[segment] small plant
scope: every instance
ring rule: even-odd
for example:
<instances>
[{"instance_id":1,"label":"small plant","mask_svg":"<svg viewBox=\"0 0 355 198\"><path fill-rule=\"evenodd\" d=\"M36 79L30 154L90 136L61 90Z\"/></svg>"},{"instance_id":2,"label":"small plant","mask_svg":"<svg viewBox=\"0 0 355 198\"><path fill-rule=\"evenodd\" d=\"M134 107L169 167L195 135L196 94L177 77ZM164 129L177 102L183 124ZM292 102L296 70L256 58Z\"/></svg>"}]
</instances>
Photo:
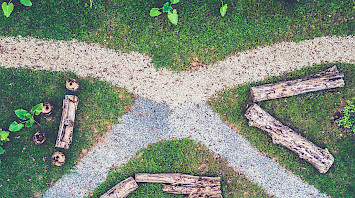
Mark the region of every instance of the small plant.
<instances>
[{"instance_id":1,"label":"small plant","mask_svg":"<svg viewBox=\"0 0 355 198\"><path fill-rule=\"evenodd\" d=\"M223 1L221 0L222 4L222 7L220 9L221 16L224 17L227 11L227 4L223 4Z\"/></svg>"},{"instance_id":2,"label":"small plant","mask_svg":"<svg viewBox=\"0 0 355 198\"><path fill-rule=\"evenodd\" d=\"M90 0L90 8L92 9L93 4L94 6L95 9L100 9L102 8L101 1L102 0ZM75 5L76 4L79 4L80 2L80 0L74 0ZM88 7L89 6L86 2L85 5L85 7Z\"/></svg>"},{"instance_id":3,"label":"small plant","mask_svg":"<svg viewBox=\"0 0 355 198\"><path fill-rule=\"evenodd\" d=\"M25 120L19 123L18 124L15 120L11 125L10 124L9 131L17 131L21 130L24 126L28 128L32 126L35 121L34 119L34 115L39 115L42 111L43 107L43 103L41 103L36 105L29 111L31 112L25 111L27 110L19 109L15 110L15 114L22 120Z\"/></svg>"},{"instance_id":4,"label":"small plant","mask_svg":"<svg viewBox=\"0 0 355 198\"><path fill-rule=\"evenodd\" d=\"M8 137L10 133L9 131L3 131L0 127L0 155L4 154L5 150L2 148L2 145L7 142L10 141ZM1 161L0 159L0 163L1 165Z\"/></svg>"},{"instance_id":5,"label":"small plant","mask_svg":"<svg viewBox=\"0 0 355 198\"><path fill-rule=\"evenodd\" d=\"M355 97L353 97L351 101L347 101L349 106L345 107L344 112L344 117L341 118L338 123L339 126L344 126L344 127L349 129L353 132L355 133Z\"/></svg>"},{"instance_id":6,"label":"small plant","mask_svg":"<svg viewBox=\"0 0 355 198\"><path fill-rule=\"evenodd\" d=\"M8 3L4 2L2 4L2 9L4 13L5 16L8 17L9 17L12 12L14 8L14 4L12 3L11 2L13 0L9 0L11 1ZM20 0L20 3L24 5L25 6L32 6L32 2L29 0Z\"/></svg>"},{"instance_id":7,"label":"small plant","mask_svg":"<svg viewBox=\"0 0 355 198\"><path fill-rule=\"evenodd\" d=\"M172 7L171 5L173 4L177 4L180 0L170 0L171 4L168 2L165 3L162 8L152 8L150 11L150 16L153 17L158 16L163 13L158 10L162 9L163 12L168 12L168 18L172 24L177 25L178 21L178 17L177 10L175 9L172 10L174 11L171 11Z\"/></svg>"}]
</instances>

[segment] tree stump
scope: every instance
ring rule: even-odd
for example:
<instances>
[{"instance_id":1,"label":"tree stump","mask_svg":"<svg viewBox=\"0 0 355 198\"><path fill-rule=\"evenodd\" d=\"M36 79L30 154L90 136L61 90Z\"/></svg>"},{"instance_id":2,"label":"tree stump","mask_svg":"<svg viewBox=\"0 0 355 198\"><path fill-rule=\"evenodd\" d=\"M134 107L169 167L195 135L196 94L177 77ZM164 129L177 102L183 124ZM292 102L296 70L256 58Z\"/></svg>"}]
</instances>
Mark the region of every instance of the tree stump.
<instances>
[{"instance_id":1,"label":"tree stump","mask_svg":"<svg viewBox=\"0 0 355 198\"><path fill-rule=\"evenodd\" d=\"M332 67L322 72L310 75L305 77L301 79L293 80L271 84L267 84L255 87L253 87L250 89L253 102L257 102L267 100L279 98L302 94L327 89L342 87L345 85L344 80L341 78L345 75L339 73L336 66Z\"/></svg>"},{"instance_id":2,"label":"tree stump","mask_svg":"<svg viewBox=\"0 0 355 198\"><path fill-rule=\"evenodd\" d=\"M75 79L69 78L68 80L67 78L66 84L66 88L71 91L76 92L78 90L79 86L79 84Z\"/></svg>"},{"instance_id":3,"label":"tree stump","mask_svg":"<svg viewBox=\"0 0 355 198\"><path fill-rule=\"evenodd\" d=\"M41 114L42 112L42 114L47 116L51 114L53 108L51 104L49 102L45 102L44 104L43 102L43 108Z\"/></svg>"},{"instance_id":4,"label":"tree stump","mask_svg":"<svg viewBox=\"0 0 355 198\"><path fill-rule=\"evenodd\" d=\"M55 147L64 148L64 149L68 149L72 141L73 131L74 126L75 112L77 108L78 102L78 97L73 95L66 95L64 100L63 101L63 108L61 120L59 128L58 136L57 138Z\"/></svg>"},{"instance_id":5,"label":"tree stump","mask_svg":"<svg viewBox=\"0 0 355 198\"><path fill-rule=\"evenodd\" d=\"M64 165L65 161L65 155L62 153L58 151L54 153L51 158L51 162L55 165L57 166L61 166Z\"/></svg>"},{"instance_id":6,"label":"tree stump","mask_svg":"<svg viewBox=\"0 0 355 198\"><path fill-rule=\"evenodd\" d=\"M138 188L138 186L135 180L131 177L130 177L125 180L124 180L112 188L99 198L124 198L126 197L132 192L136 189Z\"/></svg>"},{"instance_id":7,"label":"tree stump","mask_svg":"<svg viewBox=\"0 0 355 198\"><path fill-rule=\"evenodd\" d=\"M33 137L33 140L36 145L40 145L40 144L44 143L45 139L46 141L45 134L45 133L40 132L36 132Z\"/></svg>"},{"instance_id":8,"label":"tree stump","mask_svg":"<svg viewBox=\"0 0 355 198\"><path fill-rule=\"evenodd\" d=\"M302 158L306 160L316 168L321 173L326 173L333 163L334 162L334 158L330 153L327 148L323 149L319 147L305 138L298 134L287 126L284 125L269 114L256 104L254 104L246 110L245 116L249 119L249 126L253 126L263 130L267 132L272 138L274 144L280 144L288 148L297 154Z\"/></svg>"}]
</instances>

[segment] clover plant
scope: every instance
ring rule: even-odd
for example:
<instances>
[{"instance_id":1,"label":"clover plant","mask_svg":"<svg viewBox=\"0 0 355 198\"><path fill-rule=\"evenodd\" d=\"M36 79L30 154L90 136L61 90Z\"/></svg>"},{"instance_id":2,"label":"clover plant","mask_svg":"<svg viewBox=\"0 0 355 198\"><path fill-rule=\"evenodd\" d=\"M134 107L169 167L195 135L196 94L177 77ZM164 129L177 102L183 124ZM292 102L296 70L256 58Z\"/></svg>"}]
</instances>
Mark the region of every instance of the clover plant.
<instances>
[{"instance_id":1,"label":"clover plant","mask_svg":"<svg viewBox=\"0 0 355 198\"><path fill-rule=\"evenodd\" d=\"M10 141L8 137L10 133L9 131L3 131L0 127L0 155L4 154L5 151L2 147L3 144L9 141ZM1 164L1 159L0 162Z\"/></svg>"},{"instance_id":2,"label":"clover plant","mask_svg":"<svg viewBox=\"0 0 355 198\"><path fill-rule=\"evenodd\" d=\"M345 107L344 112L344 117L341 118L338 123L339 126L344 126L344 127L349 129L353 132L355 133L355 97L351 99L353 100L351 101L347 101L349 106Z\"/></svg>"},{"instance_id":3,"label":"clover plant","mask_svg":"<svg viewBox=\"0 0 355 198\"><path fill-rule=\"evenodd\" d=\"M12 12L14 8L14 4L12 3L11 2L13 0L9 0L11 1L8 3L4 2L2 4L2 9L4 13L5 16L8 17L9 17ZM20 3L24 5L25 6L32 6L32 2L29 0L20 0Z\"/></svg>"},{"instance_id":4,"label":"clover plant","mask_svg":"<svg viewBox=\"0 0 355 198\"><path fill-rule=\"evenodd\" d=\"M27 110L19 109L15 110L15 114L23 121L19 123L15 121L10 125L9 130L10 131L17 131L21 130L24 126L28 128L32 126L35 121L34 119L34 115L39 115L42 111L43 107L43 103L41 103L36 105L29 111L31 112L25 111Z\"/></svg>"}]
</instances>

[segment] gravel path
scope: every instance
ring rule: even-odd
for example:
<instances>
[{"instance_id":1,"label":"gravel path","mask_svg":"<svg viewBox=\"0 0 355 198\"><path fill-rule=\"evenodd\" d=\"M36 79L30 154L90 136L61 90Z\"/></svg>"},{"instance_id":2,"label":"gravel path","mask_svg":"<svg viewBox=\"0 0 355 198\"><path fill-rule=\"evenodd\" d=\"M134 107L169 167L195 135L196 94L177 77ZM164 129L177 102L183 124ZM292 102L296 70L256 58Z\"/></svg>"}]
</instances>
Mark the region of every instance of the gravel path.
<instances>
[{"instance_id":1,"label":"gravel path","mask_svg":"<svg viewBox=\"0 0 355 198\"><path fill-rule=\"evenodd\" d=\"M245 82L261 80L269 76L281 74L304 66L326 62L334 62L339 61L355 63L355 36L346 37L322 37L298 43L284 42L271 46L258 48L254 50L243 52L219 62L212 66L193 72L174 73L165 69L157 71L150 63L151 59L147 56L133 52L129 54L125 53L117 53L111 49L102 48L98 45L90 45L73 41L69 42L23 38L16 39L0 37L0 64L9 67L31 67L41 69L48 69L60 71L72 71L79 75L84 76L92 75L111 82L121 87L125 87L131 92L143 97L149 98L159 102L165 101L172 106L176 106L187 101L197 103L206 100L224 87L231 87Z\"/></svg>"},{"instance_id":2,"label":"gravel path","mask_svg":"<svg viewBox=\"0 0 355 198\"><path fill-rule=\"evenodd\" d=\"M261 186L269 193L279 197L327 197L317 190L270 159L263 156L242 137L221 121L218 115L205 105L205 101L219 90L246 82L260 80L272 75L276 75L309 65L325 62L334 62L338 61L355 63L355 36L346 37L322 37L297 43L285 42L240 53L199 71L175 73L163 69L158 71L150 64L151 59L147 56L133 52L129 54L123 53L117 53L94 44L90 45L76 42L48 41L30 38L6 38L0 37L0 64L9 67L30 67L34 68L61 71L72 71L79 75L84 76L92 75L126 88L131 92L139 95L132 112L123 117L123 123L117 125L105 136L105 142L97 145L70 174L65 176L46 192L44 197L69 197L71 192L77 197L81 197L92 189L105 178L110 167L124 163L140 149L161 139L188 137L205 144L208 148L226 158L230 164L240 170ZM146 117L138 115L147 113Z\"/></svg>"},{"instance_id":3,"label":"gravel path","mask_svg":"<svg viewBox=\"0 0 355 198\"><path fill-rule=\"evenodd\" d=\"M261 186L270 194L280 197L291 198L314 197L328 197L309 185L271 159L262 155L242 137L221 121L219 115L213 112L211 108L204 103L195 104L193 103L187 103L175 108L171 108L165 103L158 103L150 99L139 97L132 108L133 111L123 116L123 123L115 126L106 136L104 142L100 143L83 158L81 163L77 165L71 174L66 175L45 193L44 197L52 198L55 197L70 197L71 192L76 198L89 192L106 178L107 173L112 166L119 166L129 160L140 149L145 147L150 143L157 142L163 139L166 140L173 137L178 138L185 138L189 137L197 142L201 141L205 145L211 150L227 159L228 162Z\"/></svg>"}]
</instances>

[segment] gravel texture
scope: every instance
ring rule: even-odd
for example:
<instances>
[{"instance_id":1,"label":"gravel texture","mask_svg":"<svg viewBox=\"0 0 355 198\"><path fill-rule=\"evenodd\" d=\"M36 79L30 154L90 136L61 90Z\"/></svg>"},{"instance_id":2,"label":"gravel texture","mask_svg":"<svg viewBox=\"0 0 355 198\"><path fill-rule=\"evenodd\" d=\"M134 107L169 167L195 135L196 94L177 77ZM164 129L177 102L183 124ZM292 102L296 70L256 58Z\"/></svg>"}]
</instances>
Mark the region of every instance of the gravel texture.
<instances>
[{"instance_id":1,"label":"gravel texture","mask_svg":"<svg viewBox=\"0 0 355 198\"><path fill-rule=\"evenodd\" d=\"M175 73L165 69L157 70L151 65L149 56L136 53L121 53L108 49L102 48L96 44L87 44L74 41L67 42L50 40L42 40L31 38L10 38L0 37L0 65L7 67L26 67L57 71L71 71L83 77L90 75L109 81L118 86L127 88L131 92L140 96L133 107L133 111L123 117L123 123L114 126L112 131L107 134L104 142L99 144L88 153L70 174L66 175L45 193L44 197L71 197L70 192L76 197L81 197L101 183L112 165L117 166L128 161L139 149L162 139L189 137L194 140L203 142L208 148L226 158L230 164L244 173L261 186L269 193L278 197L327 197L313 187L307 184L272 160L263 156L242 137L221 121L218 115L214 113L205 103L207 99L226 87L231 87L245 82L261 80L269 76L277 75L309 65L325 62L334 62L338 61L355 63L355 36L346 37L322 37L297 43L285 42L240 53L197 71Z\"/></svg>"},{"instance_id":2,"label":"gravel texture","mask_svg":"<svg viewBox=\"0 0 355 198\"><path fill-rule=\"evenodd\" d=\"M96 44L87 44L74 41L69 42L49 40L42 40L31 38L8 38L0 37L0 64L9 67L31 67L41 69L64 71L71 71L82 76L91 75L112 82L121 87L125 87L131 92L143 97L150 98L158 102L164 101L171 106L176 106L185 102L200 102L206 100L225 87L231 87L245 82L261 80L269 76L281 74L304 66L326 62L334 62L338 61L355 63L355 36L346 37L322 37L297 43L291 42L285 42L240 53L234 56L221 61L212 66L205 67L197 71L175 73L164 69L156 70L152 64L149 56L136 53L118 53L113 50L102 48Z\"/></svg>"},{"instance_id":3,"label":"gravel texture","mask_svg":"<svg viewBox=\"0 0 355 198\"><path fill-rule=\"evenodd\" d=\"M157 142L163 139L167 140L171 138L190 138L198 142L200 141L211 150L227 159L229 163L245 174L252 180L256 182L270 194L279 197L291 198L314 197L328 197L321 193L315 188L311 186L269 158L264 156L252 146L240 135L235 132L220 119L219 115L213 112L211 108L204 103L197 104L190 102L174 108L169 107L166 103L158 103L150 99L139 97L136 101L132 108L133 111L123 116L123 122L115 126L106 136L104 142L101 142L83 158L80 164L75 167L71 174L66 175L62 178L51 188L45 193L44 197L70 197L71 192L76 197L81 197L92 190L106 178L109 169L114 166L118 167L129 160L140 149L151 143Z\"/></svg>"}]
</instances>

